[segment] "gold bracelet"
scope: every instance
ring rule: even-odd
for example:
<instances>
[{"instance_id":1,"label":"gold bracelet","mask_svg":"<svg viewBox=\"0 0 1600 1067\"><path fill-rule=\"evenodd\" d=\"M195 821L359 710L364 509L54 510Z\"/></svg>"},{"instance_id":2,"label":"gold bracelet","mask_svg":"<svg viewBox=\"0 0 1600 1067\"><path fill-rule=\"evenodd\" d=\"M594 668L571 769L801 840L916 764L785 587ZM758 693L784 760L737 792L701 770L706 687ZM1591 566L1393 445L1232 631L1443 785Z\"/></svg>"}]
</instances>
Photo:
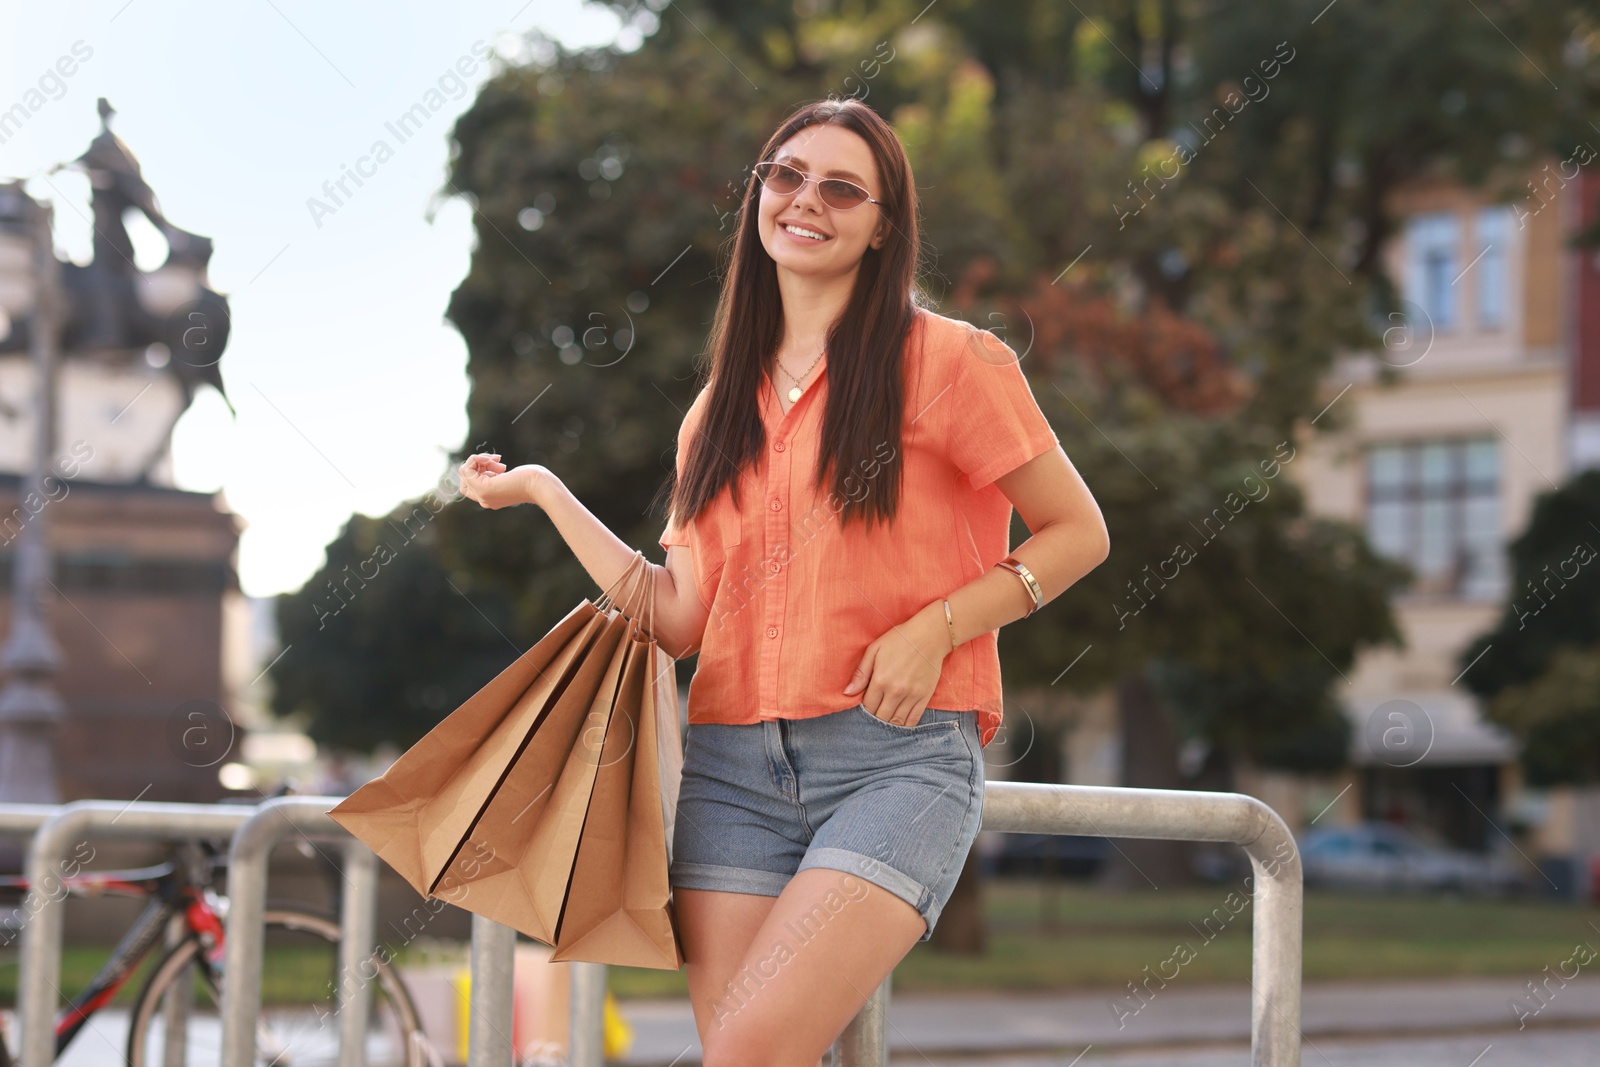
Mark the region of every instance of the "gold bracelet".
<instances>
[{"instance_id":1,"label":"gold bracelet","mask_svg":"<svg viewBox=\"0 0 1600 1067\"><path fill-rule=\"evenodd\" d=\"M997 565L1012 571L1022 579L1033 603L1027 614L1031 614L1042 606L1042 591L1037 581L1025 565L1013 556L1009 555Z\"/></svg>"},{"instance_id":2,"label":"gold bracelet","mask_svg":"<svg viewBox=\"0 0 1600 1067\"><path fill-rule=\"evenodd\" d=\"M956 642L951 611L947 598L943 600L944 610L950 635L951 643L951 651L953 652L956 647Z\"/></svg>"}]
</instances>

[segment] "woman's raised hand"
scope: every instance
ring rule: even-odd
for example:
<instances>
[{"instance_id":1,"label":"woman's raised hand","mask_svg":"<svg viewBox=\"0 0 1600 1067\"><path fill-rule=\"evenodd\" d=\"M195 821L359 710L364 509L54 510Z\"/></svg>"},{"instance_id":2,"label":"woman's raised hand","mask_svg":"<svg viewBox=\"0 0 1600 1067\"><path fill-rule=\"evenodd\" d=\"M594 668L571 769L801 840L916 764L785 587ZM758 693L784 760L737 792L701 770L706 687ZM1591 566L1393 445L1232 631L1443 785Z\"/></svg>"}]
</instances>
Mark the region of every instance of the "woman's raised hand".
<instances>
[{"instance_id":1,"label":"woman's raised hand","mask_svg":"<svg viewBox=\"0 0 1600 1067\"><path fill-rule=\"evenodd\" d=\"M461 464L459 471L462 494L491 510L523 503L537 503L537 490L542 480L549 472L541 465L529 464L508 470L498 454L477 453L470 456Z\"/></svg>"}]
</instances>

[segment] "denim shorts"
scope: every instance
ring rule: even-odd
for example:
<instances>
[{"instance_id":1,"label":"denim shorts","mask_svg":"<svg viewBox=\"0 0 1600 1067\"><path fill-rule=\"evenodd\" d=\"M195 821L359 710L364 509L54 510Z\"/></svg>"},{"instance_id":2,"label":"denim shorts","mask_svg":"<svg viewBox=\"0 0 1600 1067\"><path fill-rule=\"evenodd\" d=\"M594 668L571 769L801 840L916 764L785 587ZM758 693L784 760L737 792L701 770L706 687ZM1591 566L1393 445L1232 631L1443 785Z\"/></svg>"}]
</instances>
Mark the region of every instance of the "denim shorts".
<instances>
[{"instance_id":1,"label":"denim shorts","mask_svg":"<svg viewBox=\"0 0 1600 1067\"><path fill-rule=\"evenodd\" d=\"M811 718L769 720L753 724L690 724L676 814L670 881L674 887L778 896L795 872L816 866L848 872L887 890L915 907L927 924L920 940L927 940L952 891L980 825L985 778L975 712L926 708L915 726L896 726L878 718L861 705Z\"/></svg>"}]
</instances>

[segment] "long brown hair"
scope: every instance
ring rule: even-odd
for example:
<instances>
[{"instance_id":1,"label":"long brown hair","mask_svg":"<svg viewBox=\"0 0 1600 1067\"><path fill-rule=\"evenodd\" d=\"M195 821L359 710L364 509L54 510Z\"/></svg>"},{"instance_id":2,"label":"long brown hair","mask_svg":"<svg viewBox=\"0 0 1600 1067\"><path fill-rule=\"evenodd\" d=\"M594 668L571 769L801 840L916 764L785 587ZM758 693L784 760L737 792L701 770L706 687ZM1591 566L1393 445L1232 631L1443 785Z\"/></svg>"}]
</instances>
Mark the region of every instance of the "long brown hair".
<instances>
[{"instance_id":1,"label":"long brown hair","mask_svg":"<svg viewBox=\"0 0 1600 1067\"><path fill-rule=\"evenodd\" d=\"M813 125L833 123L863 137L873 154L882 191L877 209L891 226L882 248L865 250L849 300L826 335L827 394L815 475L816 485L829 485L841 505L840 520L892 521L901 483L901 419L904 402L902 370L904 344L918 309L929 304L915 280L920 253L916 191L903 145L887 122L857 99L820 100L800 107L769 137L759 159L766 162L796 132ZM740 474L762 454L766 442L758 392L773 367L783 329L783 311L775 263L762 245L758 230L760 182L751 176L740 207L729 270L725 274L710 335L706 407L685 459L683 474L671 491L671 507L684 527L732 481L733 503L739 507Z\"/></svg>"}]
</instances>

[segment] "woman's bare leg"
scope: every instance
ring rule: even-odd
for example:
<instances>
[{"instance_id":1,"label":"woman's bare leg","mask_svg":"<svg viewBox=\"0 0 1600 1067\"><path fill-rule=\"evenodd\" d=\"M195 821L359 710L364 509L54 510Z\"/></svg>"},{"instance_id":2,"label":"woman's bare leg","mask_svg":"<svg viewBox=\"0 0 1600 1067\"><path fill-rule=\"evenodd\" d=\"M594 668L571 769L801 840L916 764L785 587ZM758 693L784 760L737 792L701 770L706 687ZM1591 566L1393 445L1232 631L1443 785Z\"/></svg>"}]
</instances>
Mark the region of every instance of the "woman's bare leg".
<instances>
[{"instance_id":1,"label":"woman's bare leg","mask_svg":"<svg viewBox=\"0 0 1600 1067\"><path fill-rule=\"evenodd\" d=\"M707 1067L814 1067L872 993L922 935L926 924L916 909L898 897L854 874L814 867L798 872L768 909L741 959L730 968L725 946L710 954L717 968L715 997L703 1016L701 1003L694 1005ZM756 910L753 905L733 919L738 928L713 932L713 939L728 945L743 937ZM703 922L710 916L703 910L697 917Z\"/></svg>"},{"instance_id":2,"label":"woman's bare leg","mask_svg":"<svg viewBox=\"0 0 1600 1067\"><path fill-rule=\"evenodd\" d=\"M683 945L690 996L698 1032L704 1036L710 1024L712 1007L724 994L728 983L743 960L754 936L779 898L773 896L677 888L673 890L674 909Z\"/></svg>"}]
</instances>

